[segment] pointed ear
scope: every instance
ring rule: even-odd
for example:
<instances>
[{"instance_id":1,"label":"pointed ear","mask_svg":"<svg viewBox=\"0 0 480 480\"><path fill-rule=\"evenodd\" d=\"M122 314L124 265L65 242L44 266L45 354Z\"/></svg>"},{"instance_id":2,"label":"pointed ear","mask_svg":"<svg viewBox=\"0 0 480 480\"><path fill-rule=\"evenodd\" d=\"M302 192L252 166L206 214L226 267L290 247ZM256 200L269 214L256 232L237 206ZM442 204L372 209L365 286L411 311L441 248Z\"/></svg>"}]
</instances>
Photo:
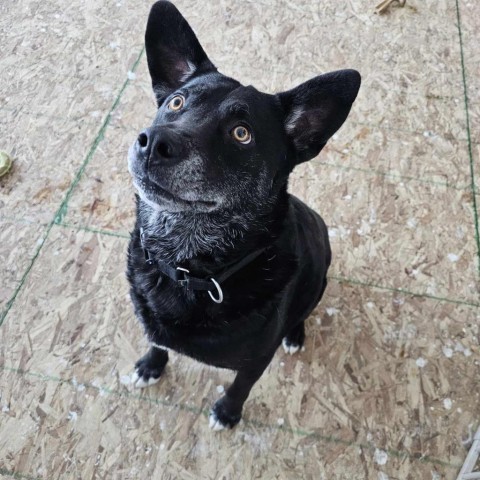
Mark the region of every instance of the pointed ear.
<instances>
[{"instance_id":1,"label":"pointed ear","mask_svg":"<svg viewBox=\"0 0 480 480\"><path fill-rule=\"evenodd\" d=\"M361 79L360 74L354 70L341 70L318 76L304 83L289 91L277 94L285 112L285 127L287 134L292 141L297 155L297 164L309 160L317 155L325 145L328 140L340 127L346 119L359 90Z\"/></svg>"},{"instance_id":2,"label":"pointed ear","mask_svg":"<svg viewBox=\"0 0 480 480\"><path fill-rule=\"evenodd\" d=\"M145 40L148 65L152 81L152 85L159 105L166 96L183 84L187 79L195 74L217 70L206 55L195 34L185 19L173 4L167 1L158 1L151 8L146 29Z\"/></svg>"}]
</instances>

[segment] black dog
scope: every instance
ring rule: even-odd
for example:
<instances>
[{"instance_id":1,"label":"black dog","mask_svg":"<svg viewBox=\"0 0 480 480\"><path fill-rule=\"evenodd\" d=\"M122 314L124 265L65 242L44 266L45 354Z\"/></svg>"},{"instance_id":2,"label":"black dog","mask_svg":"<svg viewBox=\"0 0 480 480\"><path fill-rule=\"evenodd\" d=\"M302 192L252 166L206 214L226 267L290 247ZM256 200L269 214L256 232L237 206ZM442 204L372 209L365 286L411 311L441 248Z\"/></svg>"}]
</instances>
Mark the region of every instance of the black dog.
<instances>
[{"instance_id":1,"label":"black dog","mask_svg":"<svg viewBox=\"0 0 480 480\"><path fill-rule=\"evenodd\" d=\"M148 63L158 107L152 126L141 133L129 152L129 168L137 191L137 219L128 250L128 274L135 311L152 345L148 353L137 362L133 382L136 387L143 387L155 383L164 369L171 349L208 364L237 371L236 379L211 410L210 425L215 430L236 425L240 420L243 405L252 387L262 374L282 341L287 352L294 354L304 343L304 322L321 298L327 284L326 275L331 259L331 254L326 226L320 216L287 192L288 176L295 166L316 156L347 117L360 85L360 75L355 70L343 70L319 76L291 90L275 95L264 94L218 72L205 53L187 22L171 3L159 0L151 9L145 36Z\"/></svg>"}]
</instances>

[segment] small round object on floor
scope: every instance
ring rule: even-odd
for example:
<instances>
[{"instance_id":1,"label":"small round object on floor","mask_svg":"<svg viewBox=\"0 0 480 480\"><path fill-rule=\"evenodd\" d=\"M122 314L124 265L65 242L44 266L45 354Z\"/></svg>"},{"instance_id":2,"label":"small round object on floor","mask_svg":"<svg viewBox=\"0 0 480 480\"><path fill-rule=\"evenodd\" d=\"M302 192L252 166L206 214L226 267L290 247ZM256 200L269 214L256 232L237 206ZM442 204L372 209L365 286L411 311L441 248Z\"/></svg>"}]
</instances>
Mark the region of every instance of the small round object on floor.
<instances>
[{"instance_id":1,"label":"small round object on floor","mask_svg":"<svg viewBox=\"0 0 480 480\"><path fill-rule=\"evenodd\" d=\"M13 162L12 159L6 152L0 151L0 177L5 176L3 175L7 174L11 167Z\"/></svg>"}]
</instances>

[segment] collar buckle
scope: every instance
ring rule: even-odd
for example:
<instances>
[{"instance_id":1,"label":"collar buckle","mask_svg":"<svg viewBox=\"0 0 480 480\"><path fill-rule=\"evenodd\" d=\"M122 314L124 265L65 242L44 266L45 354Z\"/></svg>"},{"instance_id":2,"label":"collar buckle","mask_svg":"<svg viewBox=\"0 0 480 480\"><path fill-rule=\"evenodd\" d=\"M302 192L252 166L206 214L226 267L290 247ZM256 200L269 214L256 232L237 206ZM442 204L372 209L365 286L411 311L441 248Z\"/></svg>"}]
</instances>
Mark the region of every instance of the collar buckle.
<instances>
[{"instance_id":1,"label":"collar buckle","mask_svg":"<svg viewBox=\"0 0 480 480\"><path fill-rule=\"evenodd\" d=\"M176 267L176 270L182 273L182 277L177 280L181 285L187 285L188 287L189 278L188 274L191 272L187 269L182 267Z\"/></svg>"},{"instance_id":2,"label":"collar buckle","mask_svg":"<svg viewBox=\"0 0 480 480\"><path fill-rule=\"evenodd\" d=\"M144 254L146 263L149 265L154 265L155 261L150 252L146 249L145 244L145 239L144 230L141 226L140 231L140 240L141 244Z\"/></svg>"}]
</instances>

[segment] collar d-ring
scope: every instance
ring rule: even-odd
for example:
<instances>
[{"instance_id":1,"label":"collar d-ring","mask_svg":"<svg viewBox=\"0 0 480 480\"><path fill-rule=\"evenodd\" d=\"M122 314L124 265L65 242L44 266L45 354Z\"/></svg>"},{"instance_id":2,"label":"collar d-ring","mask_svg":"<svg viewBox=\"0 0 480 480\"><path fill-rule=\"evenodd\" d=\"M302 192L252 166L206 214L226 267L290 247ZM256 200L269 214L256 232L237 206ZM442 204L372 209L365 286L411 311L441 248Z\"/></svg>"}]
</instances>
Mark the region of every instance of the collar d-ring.
<instances>
[{"instance_id":1,"label":"collar d-ring","mask_svg":"<svg viewBox=\"0 0 480 480\"><path fill-rule=\"evenodd\" d=\"M215 298L209 289L208 293L210 297L215 303L219 304L223 302L223 292L218 282L213 278L209 279L213 282L217 290L218 294L218 298Z\"/></svg>"}]
</instances>

